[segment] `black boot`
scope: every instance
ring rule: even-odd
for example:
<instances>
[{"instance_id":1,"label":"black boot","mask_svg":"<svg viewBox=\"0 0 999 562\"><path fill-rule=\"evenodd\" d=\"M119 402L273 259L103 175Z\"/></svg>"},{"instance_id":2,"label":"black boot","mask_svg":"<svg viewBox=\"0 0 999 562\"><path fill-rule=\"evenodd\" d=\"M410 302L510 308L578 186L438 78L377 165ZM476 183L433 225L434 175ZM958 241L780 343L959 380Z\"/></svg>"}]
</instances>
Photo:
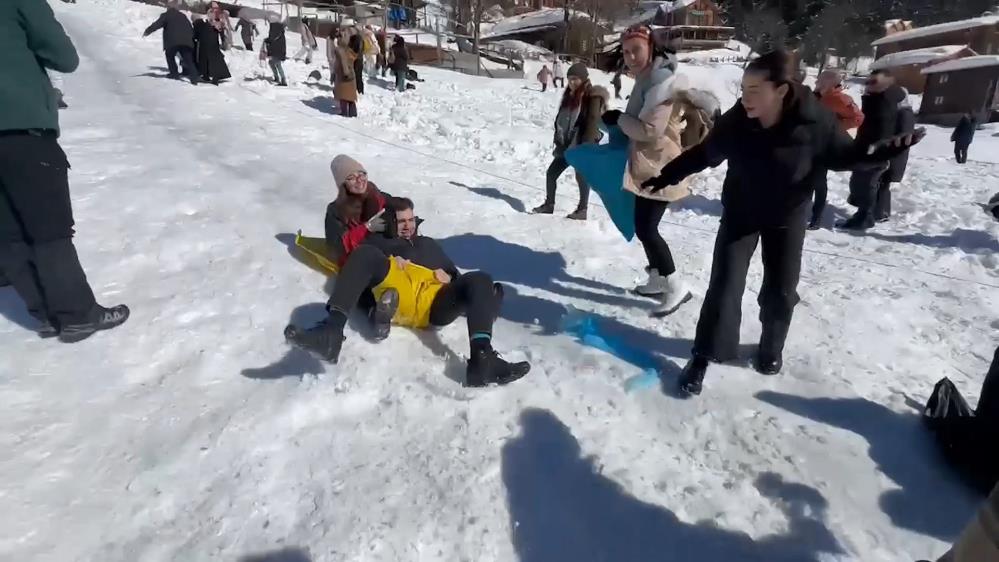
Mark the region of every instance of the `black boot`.
<instances>
[{"instance_id":1,"label":"black boot","mask_svg":"<svg viewBox=\"0 0 999 562\"><path fill-rule=\"evenodd\" d=\"M1 271L0 272L0 288L10 286L10 283L5 274Z\"/></svg>"},{"instance_id":2,"label":"black boot","mask_svg":"<svg viewBox=\"0 0 999 562\"><path fill-rule=\"evenodd\" d=\"M872 228L875 224L869 213L859 211L848 219L837 223L837 228L849 230L866 230Z\"/></svg>"},{"instance_id":3,"label":"black boot","mask_svg":"<svg viewBox=\"0 0 999 562\"><path fill-rule=\"evenodd\" d=\"M373 338L377 341L381 341L387 339L391 330L391 323L398 309L399 301L398 291L394 289L388 289L380 297L374 307L371 308L369 315L371 321L373 332Z\"/></svg>"},{"instance_id":4,"label":"black boot","mask_svg":"<svg viewBox=\"0 0 999 562\"><path fill-rule=\"evenodd\" d=\"M547 203L547 202L531 210L532 214L554 214L554 203Z\"/></svg>"},{"instance_id":5,"label":"black boot","mask_svg":"<svg viewBox=\"0 0 999 562\"><path fill-rule=\"evenodd\" d=\"M789 328L789 324L777 321L764 321L762 333L758 349L755 368L758 372L765 375L776 375L781 371L783 363L782 354Z\"/></svg>"},{"instance_id":6,"label":"black boot","mask_svg":"<svg viewBox=\"0 0 999 562\"><path fill-rule=\"evenodd\" d=\"M472 356L467 364L465 387L484 387L492 384L505 385L524 377L530 370L530 364L526 362L510 363L504 360L489 346L472 352Z\"/></svg>"},{"instance_id":7,"label":"black boot","mask_svg":"<svg viewBox=\"0 0 999 562\"><path fill-rule=\"evenodd\" d=\"M287 326L284 333L287 341L300 348L310 352L331 363L337 363L345 339L342 328L338 328L326 319L311 328L303 330L293 325Z\"/></svg>"},{"instance_id":8,"label":"black boot","mask_svg":"<svg viewBox=\"0 0 999 562\"><path fill-rule=\"evenodd\" d=\"M57 334L62 343L74 343L84 340L99 331L109 330L121 325L129 319L130 311L126 305L120 305L109 308L105 308L97 304L91 314L92 320L88 322L63 325ZM52 337L49 330L44 333L39 331L40 337Z\"/></svg>"},{"instance_id":9,"label":"black boot","mask_svg":"<svg viewBox=\"0 0 999 562\"><path fill-rule=\"evenodd\" d=\"M703 382L709 363L708 359L702 356L694 355L687 364L682 371L679 383L679 388L680 392L692 395L700 395L702 391Z\"/></svg>"}]
</instances>

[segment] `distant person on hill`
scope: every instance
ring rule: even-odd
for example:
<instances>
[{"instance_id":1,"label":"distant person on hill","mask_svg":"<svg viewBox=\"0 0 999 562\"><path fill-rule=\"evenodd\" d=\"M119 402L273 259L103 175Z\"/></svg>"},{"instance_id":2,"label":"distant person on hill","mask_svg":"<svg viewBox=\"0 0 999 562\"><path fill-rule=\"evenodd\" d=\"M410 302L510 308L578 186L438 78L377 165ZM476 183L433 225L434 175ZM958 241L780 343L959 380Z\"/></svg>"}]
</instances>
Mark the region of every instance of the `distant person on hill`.
<instances>
[{"instance_id":1,"label":"distant person on hill","mask_svg":"<svg viewBox=\"0 0 999 562\"><path fill-rule=\"evenodd\" d=\"M273 73L275 83L280 86L288 86L287 81L282 62L286 59L287 49L285 33L285 26L277 15L271 15L270 20L269 33L264 42L270 67Z\"/></svg>"},{"instance_id":2,"label":"distant person on hill","mask_svg":"<svg viewBox=\"0 0 999 562\"><path fill-rule=\"evenodd\" d=\"M58 142L59 124L55 96L47 71L70 73L78 68L79 58L73 43L55 17L49 3L37 0L6 0L0 3L0 49L4 62L3 74L0 78L0 271L24 302L30 315L38 321L37 334L43 338L57 337L65 343L77 342L99 331L111 329L124 323L129 318L129 309L123 305L107 308L98 304L81 265L72 239L74 222L68 179L69 162Z\"/></svg>"},{"instance_id":3,"label":"distant person on hill","mask_svg":"<svg viewBox=\"0 0 999 562\"><path fill-rule=\"evenodd\" d=\"M169 3L166 11L144 31L143 37L148 36L158 30L162 30L163 47L168 67L168 78L177 79L181 76L177 67L176 58L180 56L183 70L193 85L198 83L198 73L194 58L194 37L192 25L188 17L177 9L177 1Z\"/></svg>"},{"instance_id":4,"label":"distant person on hill","mask_svg":"<svg viewBox=\"0 0 999 562\"><path fill-rule=\"evenodd\" d=\"M842 83L843 77L840 72L833 70L826 70L819 75L816 82L815 95L822 105L834 114L840 128L852 135L856 135L856 129L860 127L864 119L863 113L843 87ZM814 200L811 218L808 226L808 230L816 230L820 228L822 218L827 201L828 191L828 181L826 173L819 173L817 177Z\"/></svg>"},{"instance_id":5,"label":"distant person on hill","mask_svg":"<svg viewBox=\"0 0 999 562\"><path fill-rule=\"evenodd\" d=\"M612 78L611 83L614 89L614 95L615 99L621 99L621 94L622 84L621 77L623 72L623 68L618 68L614 74Z\"/></svg>"},{"instance_id":6,"label":"distant person on hill","mask_svg":"<svg viewBox=\"0 0 999 562\"><path fill-rule=\"evenodd\" d=\"M967 161L969 148L973 141L977 126L975 118L970 113L965 113L962 117L952 134L951 140L955 145L955 157L958 164L965 164Z\"/></svg>"},{"instance_id":7,"label":"distant person on hill","mask_svg":"<svg viewBox=\"0 0 999 562\"><path fill-rule=\"evenodd\" d=\"M791 56L781 50L762 55L747 66L742 79L742 98L717 120L705 140L664 165L658 177L645 182L642 187L655 191L680 182L691 175L727 161L728 166L722 192L723 209L715 244L710 279L697 325L692 355L679 380L681 392L699 394L710 362L728 362L738 358L743 295L752 257L762 243L763 279L758 298L762 328L755 366L762 375L779 374L783 365L782 355L796 305L800 300L796 289L799 279L807 216L817 174L888 160L920 140L921 135L901 135L875 146L859 140L855 142L805 87L793 82Z\"/></svg>"},{"instance_id":8,"label":"distant person on hill","mask_svg":"<svg viewBox=\"0 0 999 562\"><path fill-rule=\"evenodd\" d=\"M555 121L554 158L547 172L546 198L543 204L531 211L536 214L554 214L557 181L569 166L564 154L568 149L579 144L598 143L602 136L600 128L600 119L609 102L610 94L605 88L591 85L588 70L585 64L577 63L568 70L568 87L563 95ZM587 220L590 187L578 172L575 177L579 188L579 202L575 211L567 217L573 220Z\"/></svg>"},{"instance_id":9,"label":"distant person on hill","mask_svg":"<svg viewBox=\"0 0 999 562\"><path fill-rule=\"evenodd\" d=\"M552 72L553 76L553 87L558 88L560 87L565 88L565 68L562 60L558 57L556 57L553 62Z\"/></svg>"},{"instance_id":10,"label":"distant person on hill","mask_svg":"<svg viewBox=\"0 0 999 562\"><path fill-rule=\"evenodd\" d=\"M546 92L550 81L551 81L552 73L547 64L544 64L542 68L537 75L537 78L540 83L542 88L541 92Z\"/></svg>"},{"instance_id":11,"label":"distant person on hill","mask_svg":"<svg viewBox=\"0 0 999 562\"><path fill-rule=\"evenodd\" d=\"M357 56L356 52L349 47L349 43L355 43L358 38L355 34L346 42L341 39L335 49L334 56L334 66L332 70L334 77L334 95L338 103L340 116L351 118L357 117L358 84L361 78L356 73L354 62Z\"/></svg>"},{"instance_id":12,"label":"distant person on hill","mask_svg":"<svg viewBox=\"0 0 999 562\"><path fill-rule=\"evenodd\" d=\"M299 30L301 42L301 47L292 60L299 61L304 60L305 64L309 65L312 61L313 54L318 47L317 41L307 21L304 18L299 21Z\"/></svg>"},{"instance_id":13,"label":"distant person on hill","mask_svg":"<svg viewBox=\"0 0 999 562\"><path fill-rule=\"evenodd\" d=\"M396 88L398 92L405 92L410 59L405 40L402 36L397 35L394 40L391 50L391 65L392 69L395 74L396 84Z\"/></svg>"},{"instance_id":14,"label":"distant person on hill","mask_svg":"<svg viewBox=\"0 0 999 562\"><path fill-rule=\"evenodd\" d=\"M221 49L220 41L221 37L216 31L201 15L195 17L194 27L195 47L195 54L198 67L202 80L218 86L222 80L232 78Z\"/></svg>"},{"instance_id":15,"label":"distant person on hill","mask_svg":"<svg viewBox=\"0 0 999 562\"><path fill-rule=\"evenodd\" d=\"M240 17L237 22L235 30L240 31L242 40L247 51L253 51L253 37L258 35L258 30L255 24L250 20L244 17Z\"/></svg>"},{"instance_id":16,"label":"distant person on hill","mask_svg":"<svg viewBox=\"0 0 999 562\"><path fill-rule=\"evenodd\" d=\"M381 77L386 77L389 68L388 63L389 52L388 45L388 37L387 32L384 28L380 28L376 34L376 38L379 51L378 60L378 69L379 67Z\"/></svg>"},{"instance_id":17,"label":"distant person on hill","mask_svg":"<svg viewBox=\"0 0 999 562\"><path fill-rule=\"evenodd\" d=\"M347 320L365 293L372 293L375 303L367 309L375 338L381 340L389 336L392 323L419 329L448 326L462 315L466 316L471 359L467 361L465 387L484 387L492 384L505 385L520 379L530 371L530 364L526 362L513 363L503 360L492 346L494 325L502 305L503 288L484 272L460 273L454 263L435 240L417 233L421 221L415 215L413 202L399 197L389 200L388 226L383 233L371 234L359 248L351 254L337 275L336 285L327 306L329 316L316 326L306 330L290 324L284 331L288 341L333 363L338 363L341 354Z\"/></svg>"},{"instance_id":18,"label":"distant person on hill","mask_svg":"<svg viewBox=\"0 0 999 562\"><path fill-rule=\"evenodd\" d=\"M382 53L378 39L371 25L366 25L363 31L363 45L364 67L367 71L369 78L373 79L377 76L379 68L378 62Z\"/></svg>"}]
</instances>

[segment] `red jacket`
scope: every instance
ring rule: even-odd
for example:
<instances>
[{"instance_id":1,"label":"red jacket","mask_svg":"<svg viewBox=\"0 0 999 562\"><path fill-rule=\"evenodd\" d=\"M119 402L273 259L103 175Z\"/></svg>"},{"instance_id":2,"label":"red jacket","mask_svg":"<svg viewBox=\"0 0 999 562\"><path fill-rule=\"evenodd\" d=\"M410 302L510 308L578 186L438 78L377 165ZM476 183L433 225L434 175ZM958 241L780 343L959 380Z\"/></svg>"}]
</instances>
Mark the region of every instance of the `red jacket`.
<instances>
[{"instance_id":1,"label":"red jacket","mask_svg":"<svg viewBox=\"0 0 999 562\"><path fill-rule=\"evenodd\" d=\"M327 247L340 266L344 265L348 257L365 239L369 233L366 223L380 211L384 209L389 196L379 191L373 183L369 183L368 197L365 201L360 220L346 220L339 216L337 212L336 201L330 203L327 208L325 224Z\"/></svg>"},{"instance_id":2,"label":"red jacket","mask_svg":"<svg viewBox=\"0 0 999 562\"><path fill-rule=\"evenodd\" d=\"M848 94L841 87L825 95L817 95L821 104L834 113L840 126L844 130L848 130L858 128L863 123L864 115L862 111Z\"/></svg>"}]
</instances>

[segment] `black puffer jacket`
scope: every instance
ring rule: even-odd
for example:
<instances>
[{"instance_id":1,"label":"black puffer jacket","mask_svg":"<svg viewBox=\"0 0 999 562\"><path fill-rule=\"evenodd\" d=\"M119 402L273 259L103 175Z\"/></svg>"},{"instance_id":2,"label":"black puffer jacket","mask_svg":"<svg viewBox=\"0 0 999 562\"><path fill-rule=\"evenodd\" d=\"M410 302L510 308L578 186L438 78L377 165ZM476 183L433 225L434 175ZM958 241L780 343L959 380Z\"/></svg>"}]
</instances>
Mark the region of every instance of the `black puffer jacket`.
<instances>
[{"instance_id":1,"label":"black puffer jacket","mask_svg":"<svg viewBox=\"0 0 999 562\"><path fill-rule=\"evenodd\" d=\"M459 274L457 267L445 252L438 242L430 237L422 236L417 233L413 238L409 240L381 235L373 235L366 238L364 244L377 247L388 256L394 256L399 257L426 268L433 270L441 269L448 273L452 278L456 278Z\"/></svg>"},{"instance_id":2,"label":"black puffer jacket","mask_svg":"<svg viewBox=\"0 0 999 562\"><path fill-rule=\"evenodd\" d=\"M192 24L186 15L174 8L170 8L145 30L143 35L147 36L162 28L163 50L180 47L194 48L194 36Z\"/></svg>"},{"instance_id":3,"label":"black puffer jacket","mask_svg":"<svg viewBox=\"0 0 999 562\"><path fill-rule=\"evenodd\" d=\"M754 227L777 227L804 224L804 215L810 207L810 201L816 180L826 169L846 170L868 161L887 161L901 151L892 147L881 148L871 155L867 155L867 144L855 141L838 126L834 115L822 107L806 89L798 87L780 122L770 129L763 128L757 119L748 117L741 101L720 117L704 141L683 153L664 167L661 176L672 185L693 174L728 161L728 169L723 188L722 201L724 209L722 221Z\"/></svg>"},{"instance_id":4,"label":"black puffer jacket","mask_svg":"<svg viewBox=\"0 0 999 562\"><path fill-rule=\"evenodd\" d=\"M273 22L270 24L268 37L264 40L267 48L267 53L268 57L275 58L282 61L286 59L287 50L285 32L285 24L278 22Z\"/></svg>"}]
</instances>

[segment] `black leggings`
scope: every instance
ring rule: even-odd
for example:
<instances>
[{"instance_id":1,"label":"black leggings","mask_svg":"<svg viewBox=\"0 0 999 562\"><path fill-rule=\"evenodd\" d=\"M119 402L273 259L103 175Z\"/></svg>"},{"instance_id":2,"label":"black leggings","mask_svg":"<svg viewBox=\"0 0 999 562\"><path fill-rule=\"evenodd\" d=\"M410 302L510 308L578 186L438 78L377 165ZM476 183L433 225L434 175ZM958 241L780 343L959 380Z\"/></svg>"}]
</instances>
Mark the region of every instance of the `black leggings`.
<instances>
[{"instance_id":1,"label":"black leggings","mask_svg":"<svg viewBox=\"0 0 999 562\"><path fill-rule=\"evenodd\" d=\"M563 154L555 157L548 169L546 177L547 182L546 186L547 190L545 203L554 205L557 188L557 183L560 176L570 167ZM577 208L579 210L586 210L588 206L588 201L590 192L590 188L583 177L576 172L576 178L579 189L579 202Z\"/></svg>"},{"instance_id":2,"label":"black leggings","mask_svg":"<svg viewBox=\"0 0 999 562\"><path fill-rule=\"evenodd\" d=\"M642 244L648 260L649 267L656 270L662 276L672 275L676 270L669 246L659 232L659 224L668 206L668 202L649 199L642 197L636 197L635 206L635 225L636 235Z\"/></svg>"},{"instance_id":3,"label":"black leggings","mask_svg":"<svg viewBox=\"0 0 999 562\"><path fill-rule=\"evenodd\" d=\"M827 202L828 190L828 184L827 171L824 170L819 172L815 187L814 202L812 208L812 215L811 222L815 223L819 223L822 217Z\"/></svg>"},{"instance_id":4,"label":"black leggings","mask_svg":"<svg viewBox=\"0 0 999 562\"><path fill-rule=\"evenodd\" d=\"M955 145L955 155L957 163L963 164L967 162L968 152L968 146Z\"/></svg>"},{"instance_id":5,"label":"black leggings","mask_svg":"<svg viewBox=\"0 0 999 562\"><path fill-rule=\"evenodd\" d=\"M453 323L460 315L466 314L469 337L479 334L491 334L493 325L499 309L492 276L480 271L461 274L439 292L431 306L430 317L431 325L440 327Z\"/></svg>"},{"instance_id":6,"label":"black leggings","mask_svg":"<svg viewBox=\"0 0 999 562\"><path fill-rule=\"evenodd\" d=\"M327 306L331 312L335 310L347 316L357 305L363 293L373 288L382 282L388 275L390 266L387 256L376 247L362 245L351 253L347 261L338 274L333 293Z\"/></svg>"}]
</instances>

